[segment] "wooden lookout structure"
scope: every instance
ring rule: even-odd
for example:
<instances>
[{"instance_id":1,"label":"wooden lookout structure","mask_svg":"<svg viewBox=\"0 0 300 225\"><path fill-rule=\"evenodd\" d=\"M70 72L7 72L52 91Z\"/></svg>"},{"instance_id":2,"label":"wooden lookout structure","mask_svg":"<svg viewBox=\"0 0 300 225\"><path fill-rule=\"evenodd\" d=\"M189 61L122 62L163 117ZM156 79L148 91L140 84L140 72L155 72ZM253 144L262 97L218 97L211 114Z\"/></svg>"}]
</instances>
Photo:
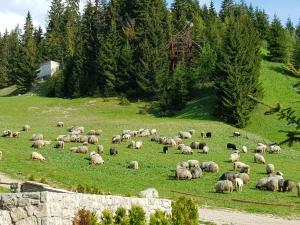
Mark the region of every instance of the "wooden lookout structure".
<instances>
[{"instance_id":1,"label":"wooden lookout structure","mask_svg":"<svg viewBox=\"0 0 300 225\"><path fill-rule=\"evenodd\" d=\"M171 40L168 46L169 50L170 70L173 71L176 67L177 63L183 60L190 64L196 60L198 56L200 48L199 44L192 40L190 35L193 24L192 22L187 22L186 26L179 32L175 35L172 35Z\"/></svg>"}]
</instances>

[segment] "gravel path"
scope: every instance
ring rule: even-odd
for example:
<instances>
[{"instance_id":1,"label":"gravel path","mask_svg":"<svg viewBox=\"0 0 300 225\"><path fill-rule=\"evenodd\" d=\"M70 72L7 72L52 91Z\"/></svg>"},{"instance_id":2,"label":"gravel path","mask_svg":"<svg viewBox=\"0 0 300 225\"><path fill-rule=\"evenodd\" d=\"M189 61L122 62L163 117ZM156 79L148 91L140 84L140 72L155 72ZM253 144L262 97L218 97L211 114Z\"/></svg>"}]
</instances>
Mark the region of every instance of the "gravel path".
<instances>
[{"instance_id":1,"label":"gravel path","mask_svg":"<svg viewBox=\"0 0 300 225\"><path fill-rule=\"evenodd\" d=\"M278 217L276 217L269 215L251 214L232 210L220 209L216 209L200 208L199 213L201 221L205 221L212 222L218 225L225 225L223 224L230 225L300 225L300 220L296 219L291 219L291 220Z\"/></svg>"}]
</instances>

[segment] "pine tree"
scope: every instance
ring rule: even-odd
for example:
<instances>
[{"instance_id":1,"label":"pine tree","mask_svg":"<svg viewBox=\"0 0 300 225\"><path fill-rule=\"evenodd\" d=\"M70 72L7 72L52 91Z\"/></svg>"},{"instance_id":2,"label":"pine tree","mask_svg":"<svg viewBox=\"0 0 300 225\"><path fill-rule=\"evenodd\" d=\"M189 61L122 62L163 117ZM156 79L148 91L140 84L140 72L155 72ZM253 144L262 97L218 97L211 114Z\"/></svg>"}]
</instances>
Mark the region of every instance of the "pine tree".
<instances>
[{"instance_id":1,"label":"pine tree","mask_svg":"<svg viewBox=\"0 0 300 225\"><path fill-rule=\"evenodd\" d=\"M268 39L269 44L268 48L270 53L270 59L273 61L277 61L282 62L286 61L288 55L287 44L288 40L287 39L286 33L278 17L275 15L273 21L271 25L269 36L269 41Z\"/></svg>"},{"instance_id":2,"label":"pine tree","mask_svg":"<svg viewBox=\"0 0 300 225\"><path fill-rule=\"evenodd\" d=\"M213 2L213 1L210 2L209 13L209 14L211 18L216 18L217 17L217 13Z\"/></svg>"},{"instance_id":3,"label":"pine tree","mask_svg":"<svg viewBox=\"0 0 300 225\"><path fill-rule=\"evenodd\" d=\"M19 50L18 55L22 60L18 63L17 68L16 78L16 82L18 90L22 93L29 91L32 87L37 75L37 70L39 66L37 60L37 51L36 44L33 37L33 33L34 29L33 27L32 20L30 12L28 12L26 17L26 21L24 27L24 33L22 39L22 44Z\"/></svg>"},{"instance_id":4,"label":"pine tree","mask_svg":"<svg viewBox=\"0 0 300 225\"><path fill-rule=\"evenodd\" d=\"M231 15L231 13L234 8L234 1L232 0L223 0L221 6L220 12L219 15L222 21L225 21L225 18Z\"/></svg>"},{"instance_id":5,"label":"pine tree","mask_svg":"<svg viewBox=\"0 0 300 225\"><path fill-rule=\"evenodd\" d=\"M295 47L292 58L292 62L296 69L300 69L300 38L297 38L296 44Z\"/></svg>"},{"instance_id":6,"label":"pine tree","mask_svg":"<svg viewBox=\"0 0 300 225\"><path fill-rule=\"evenodd\" d=\"M268 19L268 15L264 12L266 11L262 11L257 8L256 9L255 11L254 22L255 20L254 24L260 35L260 38L263 40L267 40L269 36L270 28L269 22Z\"/></svg>"},{"instance_id":7,"label":"pine tree","mask_svg":"<svg viewBox=\"0 0 300 225\"><path fill-rule=\"evenodd\" d=\"M251 19L247 14L237 16L230 16L228 20L228 25L219 63L219 81L217 82L218 102L217 114L223 118L228 122L239 127L245 127L249 119L249 115L256 103L248 99L248 95L254 96L258 98L262 95L262 90L259 81L260 55L260 43L258 35Z\"/></svg>"},{"instance_id":8,"label":"pine tree","mask_svg":"<svg viewBox=\"0 0 300 225\"><path fill-rule=\"evenodd\" d=\"M34 31L34 35L33 33L34 40L36 44L37 50L37 61L40 63L42 63L44 59L45 55L44 54L44 42L43 31L41 27L39 25L38 29L35 29Z\"/></svg>"},{"instance_id":9,"label":"pine tree","mask_svg":"<svg viewBox=\"0 0 300 225\"><path fill-rule=\"evenodd\" d=\"M9 55L8 48L8 33L7 29L2 37L0 33L0 88L2 88L8 86L9 82L8 71L8 60Z\"/></svg>"}]
</instances>

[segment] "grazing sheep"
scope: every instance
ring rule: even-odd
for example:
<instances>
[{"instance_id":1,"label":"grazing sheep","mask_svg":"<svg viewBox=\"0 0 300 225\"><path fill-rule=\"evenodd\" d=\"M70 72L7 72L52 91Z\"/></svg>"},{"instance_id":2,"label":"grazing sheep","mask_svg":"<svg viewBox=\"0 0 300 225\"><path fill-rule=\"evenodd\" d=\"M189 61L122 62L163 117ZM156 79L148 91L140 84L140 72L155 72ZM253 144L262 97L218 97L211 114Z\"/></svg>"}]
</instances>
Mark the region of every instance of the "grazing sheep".
<instances>
[{"instance_id":1,"label":"grazing sheep","mask_svg":"<svg viewBox=\"0 0 300 225\"><path fill-rule=\"evenodd\" d=\"M271 145L269 151L268 152L272 154L279 154L281 150L281 147L278 145Z\"/></svg>"},{"instance_id":2,"label":"grazing sheep","mask_svg":"<svg viewBox=\"0 0 300 225\"><path fill-rule=\"evenodd\" d=\"M190 171L188 169L181 167L179 168L177 168L176 171L176 175L175 175L177 179L177 180L182 179L188 179L188 180L192 179L192 175Z\"/></svg>"},{"instance_id":3,"label":"grazing sheep","mask_svg":"<svg viewBox=\"0 0 300 225\"><path fill-rule=\"evenodd\" d=\"M173 137L174 142L175 140L176 145L182 144L183 141L182 140L179 136L174 136L176 137Z\"/></svg>"},{"instance_id":4,"label":"grazing sheep","mask_svg":"<svg viewBox=\"0 0 300 225\"><path fill-rule=\"evenodd\" d=\"M178 163L176 167L178 169L179 168L183 168L188 169L189 167L189 166L188 162L180 162L182 163Z\"/></svg>"},{"instance_id":5,"label":"grazing sheep","mask_svg":"<svg viewBox=\"0 0 300 225\"><path fill-rule=\"evenodd\" d=\"M291 192L295 186L295 183L291 180L285 180L283 184L283 192Z\"/></svg>"},{"instance_id":6,"label":"grazing sheep","mask_svg":"<svg viewBox=\"0 0 300 225\"><path fill-rule=\"evenodd\" d=\"M233 183L231 181L227 180L220 180L222 181L218 181L216 185L216 191L217 193L230 192L230 193L233 192Z\"/></svg>"},{"instance_id":7,"label":"grazing sheep","mask_svg":"<svg viewBox=\"0 0 300 225\"><path fill-rule=\"evenodd\" d=\"M234 137L240 137L241 135L239 131L235 131L233 134Z\"/></svg>"},{"instance_id":8,"label":"grazing sheep","mask_svg":"<svg viewBox=\"0 0 300 225\"><path fill-rule=\"evenodd\" d=\"M120 144L122 139L120 135L115 135L114 137L113 135L112 142L114 144Z\"/></svg>"},{"instance_id":9,"label":"grazing sheep","mask_svg":"<svg viewBox=\"0 0 300 225\"><path fill-rule=\"evenodd\" d=\"M188 146L183 146L181 150L181 154L187 154L185 155L193 154L193 150Z\"/></svg>"},{"instance_id":10,"label":"grazing sheep","mask_svg":"<svg viewBox=\"0 0 300 225\"><path fill-rule=\"evenodd\" d=\"M89 136L88 139L88 143L91 144L97 144L99 141L98 137L94 135L93 136Z\"/></svg>"},{"instance_id":11,"label":"grazing sheep","mask_svg":"<svg viewBox=\"0 0 300 225\"><path fill-rule=\"evenodd\" d=\"M206 135L207 138L212 138L212 132L207 132Z\"/></svg>"},{"instance_id":12,"label":"grazing sheep","mask_svg":"<svg viewBox=\"0 0 300 225\"><path fill-rule=\"evenodd\" d=\"M243 153L247 153L247 151L248 151L246 146L242 146L242 151Z\"/></svg>"},{"instance_id":13,"label":"grazing sheep","mask_svg":"<svg viewBox=\"0 0 300 225\"><path fill-rule=\"evenodd\" d=\"M201 136L203 139L206 135L205 131L202 131L201 134Z\"/></svg>"},{"instance_id":14,"label":"grazing sheep","mask_svg":"<svg viewBox=\"0 0 300 225\"><path fill-rule=\"evenodd\" d=\"M194 135L196 132L196 130L192 129L188 131L191 135Z\"/></svg>"},{"instance_id":15,"label":"grazing sheep","mask_svg":"<svg viewBox=\"0 0 300 225\"><path fill-rule=\"evenodd\" d=\"M179 144L177 149L181 151L186 145L184 144Z\"/></svg>"},{"instance_id":16,"label":"grazing sheep","mask_svg":"<svg viewBox=\"0 0 300 225\"><path fill-rule=\"evenodd\" d=\"M240 178L235 178L234 182L235 190L238 192L242 191L243 184L244 184L242 179Z\"/></svg>"},{"instance_id":17,"label":"grazing sheep","mask_svg":"<svg viewBox=\"0 0 300 225\"><path fill-rule=\"evenodd\" d=\"M30 125L25 125L22 127L22 131L28 132L28 130L29 132L31 128Z\"/></svg>"},{"instance_id":18,"label":"grazing sheep","mask_svg":"<svg viewBox=\"0 0 300 225\"><path fill-rule=\"evenodd\" d=\"M240 168L240 173L243 173L250 174L250 166L247 165Z\"/></svg>"},{"instance_id":19,"label":"grazing sheep","mask_svg":"<svg viewBox=\"0 0 300 225\"><path fill-rule=\"evenodd\" d=\"M78 134L84 133L84 127L80 126L82 127L78 126L74 126L69 128L68 127L68 131L73 133L74 132Z\"/></svg>"},{"instance_id":20,"label":"grazing sheep","mask_svg":"<svg viewBox=\"0 0 300 225\"><path fill-rule=\"evenodd\" d=\"M91 159L90 164L95 165L99 165L104 164L104 161L101 156L97 153L95 155L94 153L91 157Z\"/></svg>"},{"instance_id":21,"label":"grazing sheep","mask_svg":"<svg viewBox=\"0 0 300 225\"><path fill-rule=\"evenodd\" d=\"M265 153L267 149L267 146L261 143L258 143L258 144L255 149L255 152L258 153Z\"/></svg>"},{"instance_id":22,"label":"grazing sheep","mask_svg":"<svg viewBox=\"0 0 300 225\"><path fill-rule=\"evenodd\" d=\"M91 130L87 132L87 135L91 135L89 136L94 135L95 135L95 130Z\"/></svg>"},{"instance_id":23,"label":"grazing sheep","mask_svg":"<svg viewBox=\"0 0 300 225\"><path fill-rule=\"evenodd\" d=\"M114 147L110 148L110 155L112 156L116 156L118 154L118 150Z\"/></svg>"},{"instance_id":24,"label":"grazing sheep","mask_svg":"<svg viewBox=\"0 0 300 225\"><path fill-rule=\"evenodd\" d=\"M8 130L4 130L2 133L2 137L12 137L12 131Z\"/></svg>"},{"instance_id":25,"label":"grazing sheep","mask_svg":"<svg viewBox=\"0 0 300 225\"><path fill-rule=\"evenodd\" d=\"M275 166L272 164L268 164L266 167L266 172L267 174L271 174L275 172Z\"/></svg>"},{"instance_id":26,"label":"grazing sheep","mask_svg":"<svg viewBox=\"0 0 300 225\"><path fill-rule=\"evenodd\" d=\"M41 154L36 152L32 152L31 155L31 159L35 160L44 161L45 159Z\"/></svg>"},{"instance_id":27,"label":"grazing sheep","mask_svg":"<svg viewBox=\"0 0 300 225\"><path fill-rule=\"evenodd\" d=\"M141 149L143 145L143 142L141 141L136 141L135 144L135 148L137 149Z\"/></svg>"},{"instance_id":28,"label":"grazing sheep","mask_svg":"<svg viewBox=\"0 0 300 225\"><path fill-rule=\"evenodd\" d=\"M93 155L98 154L96 151L91 151L93 152L90 152L88 159L91 159Z\"/></svg>"},{"instance_id":29,"label":"grazing sheep","mask_svg":"<svg viewBox=\"0 0 300 225\"><path fill-rule=\"evenodd\" d=\"M241 168L245 166L247 166L247 164L240 162L234 162L233 164L233 168L235 172L236 170Z\"/></svg>"},{"instance_id":30,"label":"grazing sheep","mask_svg":"<svg viewBox=\"0 0 300 225\"><path fill-rule=\"evenodd\" d=\"M35 141L34 141L31 147L36 148L40 148L44 147L47 143L46 144L44 140L37 140Z\"/></svg>"},{"instance_id":31,"label":"grazing sheep","mask_svg":"<svg viewBox=\"0 0 300 225\"><path fill-rule=\"evenodd\" d=\"M192 175L192 179L196 179L201 178L203 173L202 174L202 169L199 167L194 167L190 169L190 171Z\"/></svg>"},{"instance_id":32,"label":"grazing sheep","mask_svg":"<svg viewBox=\"0 0 300 225\"><path fill-rule=\"evenodd\" d=\"M254 156L254 162L256 163L260 163L265 164L266 163L265 158L261 155L256 153Z\"/></svg>"},{"instance_id":33,"label":"grazing sheep","mask_svg":"<svg viewBox=\"0 0 300 225\"><path fill-rule=\"evenodd\" d=\"M235 144L229 143L227 145L227 149L230 149L237 150L237 148Z\"/></svg>"},{"instance_id":34,"label":"grazing sheep","mask_svg":"<svg viewBox=\"0 0 300 225\"><path fill-rule=\"evenodd\" d=\"M202 150L203 154L208 154L209 150L209 147L208 146L204 146L203 148L203 152Z\"/></svg>"},{"instance_id":35,"label":"grazing sheep","mask_svg":"<svg viewBox=\"0 0 300 225\"><path fill-rule=\"evenodd\" d=\"M300 183L297 183L296 188L297 186L298 195L300 198Z\"/></svg>"},{"instance_id":36,"label":"grazing sheep","mask_svg":"<svg viewBox=\"0 0 300 225\"><path fill-rule=\"evenodd\" d=\"M20 132L16 132L18 131L14 132L13 131L12 136L14 138L19 138L20 136Z\"/></svg>"},{"instance_id":37,"label":"grazing sheep","mask_svg":"<svg viewBox=\"0 0 300 225\"><path fill-rule=\"evenodd\" d=\"M97 136L101 136L103 132L101 129L97 129L96 131L95 129L95 135Z\"/></svg>"},{"instance_id":38,"label":"grazing sheep","mask_svg":"<svg viewBox=\"0 0 300 225\"><path fill-rule=\"evenodd\" d=\"M140 192L138 196L140 198L159 198L159 194L157 190L154 188L149 188L145 190Z\"/></svg>"},{"instance_id":39,"label":"grazing sheep","mask_svg":"<svg viewBox=\"0 0 300 225\"><path fill-rule=\"evenodd\" d=\"M209 165L215 163L213 161L209 161L207 162L203 162L200 164L200 168L204 171L206 171L208 169Z\"/></svg>"},{"instance_id":40,"label":"grazing sheep","mask_svg":"<svg viewBox=\"0 0 300 225\"><path fill-rule=\"evenodd\" d=\"M227 172L223 173L221 177L220 176L219 180L229 180L233 182L234 182L235 179L237 175L238 174L230 172Z\"/></svg>"},{"instance_id":41,"label":"grazing sheep","mask_svg":"<svg viewBox=\"0 0 300 225\"><path fill-rule=\"evenodd\" d=\"M176 147L177 144L173 138L165 138L162 143L162 144L174 147Z\"/></svg>"},{"instance_id":42,"label":"grazing sheep","mask_svg":"<svg viewBox=\"0 0 300 225\"><path fill-rule=\"evenodd\" d=\"M150 132L151 135L156 135L157 134L157 130L155 129L151 129Z\"/></svg>"},{"instance_id":43,"label":"grazing sheep","mask_svg":"<svg viewBox=\"0 0 300 225\"><path fill-rule=\"evenodd\" d=\"M81 143L88 142L89 144L89 136L81 135L79 136L75 136L75 142L80 142Z\"/></svg>"},{"instance_id":44,"label":"grazing sheep","mask_svg":"<svg viewBox=\"0 0 300 225\"><path fill-rule=\"evenodd\" d=\"M277 173L276 171L276 175L282 176L283 178L284 174L282 172L278 171Z\"/></svg>"},{"instance_id":45,"label":"grazing sheep","mask_svg":"<svg viewBox=\"0 0 300 225\"><path fill-rule=\"evenodd\" d=\"M192 138L192 135L188 132L184 131L180 131L182 132L179 132L179 136L183 139L188 139Z\"/></svg>"},{"instance_id":46,"label":"grazing sheep","mask_svg":"<svg viewBox=\"0 0 300 225\"><path fill-rule=\"evenodd\" d=\"M98 145L97 148L97 152L98 154L102 154L104 150L104 146L102 145Z\"/></svg>"},{"instance_id":47,"label":"grazing sheep","mask_svg":"<svg viewBox=\"0 0 300 225\"><path fill-rule=\"evenodd\" d=\"M57 123L57 127L63 127L64 126L64 122L61 121Z\"/></svg>"},{"instance_id":48,"label":"grazing sheep","mask_svg":"<svg viewBox=\"0 0 300 225\"><path fill-rule=\"evenodd\" d=\"M63 139L68 135L60 135L54 140L59 141L63 141Z\"/></svg>"},{"instance_id":49,"label":"grazing sheep","mask_svg":"<svg viewBox=\"0 0 300 225\"><path fill-rule=\"evenodd\" d=\"M0 160L2 160L3 154L1 150L0 153Z\"/></svg>"},{"instance_id":50,"label":"grazing sheep","mask_svg":"<svg viewBox=\"0 0 300 225\"><path fill-rule=\"evenodd\" d=\"M71 151L75 153L80 153L84 154L88 152L88 147L86 146L77 146L79 147L74 147L70 148Z\"/></svg>"},{"instance_id":51,"label":"grazing sheep","mask_svg":"<svg viewBox=\"0 0 300 225\"><path fill-rule=\"evenodd\" d=\"M33 134L31 139L32 141L43 140L43 134Z\"/></svg>"},{"instance_id":52,"label":"grazing sheep","mask_svg":"<svg viewBox=\"0 0 300 225\"><path fill-rule=\"evenodd\" d=\"M199 149L200 149L204 150L202 149L207 145L205 144L207 143L201 142L199 144Z\"/></svg>"},{"instance_id":53,"label":"grazing sheep","mask_svg":"<svg viewBox=\"0 0 300 225\"><path fill-rule=\"evenodd\" d=\"M240 157L241 156L237 153L232 153L230 157L230 161L233 162L239 161Z\"/></svg>"},{"instance_id":54,"label":"grazing sheep","mask_svg":"<svg viewBox=\"0 0 300 225\"><path fill-rule=\"evenodd\" d=\"M150 134L150 130L146 129L142 131L139 135L141 137L148 137L152 134Z\"/></svg>"},{"instance_id":55,"label":"grazing sheep","mask_svg":"<svg viewBox=\"0 0 300 225\"><path fill-rule=\"evenodd\" d=\"M158 135L154 135L153 138L152 136L150 140L154 142L159 142L160 136Z\"/></svg>"},{"instance_id":56,"label":"grazing sheep","mask_svg":"<svg viewBox=\"0 0 300 225\"><path fill-rule=\"evenodd\" d=\"M268 177L260 179L257 183L256 186L257 189L268 190L272 191L274 192L279 190L279 186L280 180L284 179L283 178L279 176L271 176L273 177Z\"/></svg>"},{"instance_id":57,"label":"grazing sheep","mask_svg":"<svg viewBox=\"0 0 300 225\"><path fill-rule=\"evenodd\" d=\"M199 149L199 145L200 143L195 141L191 143L190 146L192 149Z\"/></svg>"},{"instance_id":58,"label":"grazing sheep","mask_svg":"<svg viewBox=\"0 0 300 225\"><path fill-rule=\"evenodd\" d=\"M210 163L212 164L209 164L206 170L206 172L218 173L219 172L219 168L218 164L214 163Z\"/></svg>"},{"instance_id":59,"label":"grazing sheep","mask_svg":"<svg viewBox=\"0 0 300 225\"><path fill-rule=\"evenodd\" d=\"M59 148L64 149L64 141L59 141L55 144L55 148Z\"/></svg>"},{"instance_id":60,"label":"grazing sheep","mask_svg":"<svg viewBox=\"0 0 300 225\"><path fill-rule=\"evenodd\" d=\"M168 151L168 146L164 146L163 149L163 153L165 153L165 155Z\"/></svg>"},{"instance_id":61,"label":"grazing sheep","mask_svg":"<svg viewBox=\"0 0 300 225\"><path fill-rule=\"evenodd\" d=\"M242 179L244 184L248 184L250 182L250 178L248 174L246 173L240 173L236 175L236 178L238 178Z\"/></svg>"},{"instance_id":62,"label":"grazing sheep","mask_svg":"<svg viewBox=\"0 0 300 225\"><path fill-rule=\"evenodd\" d=\"M122 135L122 141L125 140L129 140L131 137L131 135L129 134L126 134Z\"/></svg>"},{"instance_id":63,"label":"grazing sheep","mask_svg":"<svg viewBox=\"0 0 300 225\"><path fill-rule=\"evenodd\" d=\"M199 164L199 161L197 160L188 160L187 162L189 166L189 168L197 167L201 166Z\"/></svg>"},{"instance_id":64,"label":"grazing sheep","mask_svg":"<svg viewBox=\"0 0 300 225\"><path fill-rule=\"evenodd\" d=\"M128 145L127 147L130 148L134 149L136 145L135 141L133 139Z\"/></svg>"},{"instance_id":65,"label":"grazing sheep","mask_svg":"<svg viewBox=\"0 0 300 225\"><path fill-rule=\"evenodd\" d=\"M139 169L139 165L138 161L131 161L128 166L129 169L135 169L135 170Z\"/></svg>"}]
</instances>

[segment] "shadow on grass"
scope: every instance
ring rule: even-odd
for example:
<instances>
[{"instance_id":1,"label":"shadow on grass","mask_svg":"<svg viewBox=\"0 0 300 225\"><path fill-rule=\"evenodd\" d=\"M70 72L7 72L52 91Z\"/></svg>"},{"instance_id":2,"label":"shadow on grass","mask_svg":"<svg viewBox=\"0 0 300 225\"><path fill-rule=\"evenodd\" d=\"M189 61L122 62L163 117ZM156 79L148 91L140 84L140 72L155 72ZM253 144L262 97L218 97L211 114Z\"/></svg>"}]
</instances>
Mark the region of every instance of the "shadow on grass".
<instances>
[{"instance_id":1,"label":"shadow on grass","mask_svg":"<svg viewBox=\"0 0 300 225\"><path fill-rule=\"evenodd\" d=\"M291 73L286 70L282 67L276 66L272 66L268 67L273 71L281 74L285 76L288 76L294 78L296 77Z\"/></svg>"}]
</instances>

